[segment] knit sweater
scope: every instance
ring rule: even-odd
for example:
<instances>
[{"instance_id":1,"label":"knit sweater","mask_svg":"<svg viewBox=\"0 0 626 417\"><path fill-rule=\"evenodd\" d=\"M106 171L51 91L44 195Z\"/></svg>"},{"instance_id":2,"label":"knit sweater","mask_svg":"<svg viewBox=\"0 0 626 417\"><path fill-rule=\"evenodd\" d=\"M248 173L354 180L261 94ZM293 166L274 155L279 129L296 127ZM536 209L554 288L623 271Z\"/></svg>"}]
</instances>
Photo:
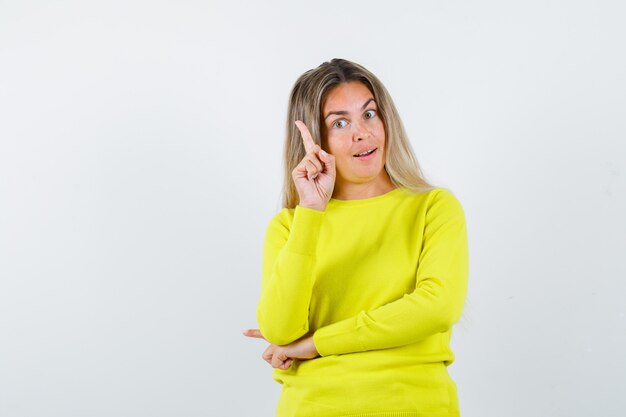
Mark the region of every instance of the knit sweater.
<instances>
[{"instance_id":1,"label":"knit sweater","mask_svg":"<svg viewBox=\"0 0 626 417\"><path fill-rule=\"evenodd\" d=\"M451 192L442 188L416 193L401 187L379 196L356 200L330 200L324 212L298 206L294 209L283 208L269 223L264 240L261 294L257 310L259 328L266 339L274 344L285 345L311 333L320 357L309 360L295 360L287 370L275 369L272 377L283 386L276 416L427 417L459 416L456 386L446 369L455 359L449 346L452 326L460 318L465 300L469 268L466 224L462 206Z\"/></svg>"}]
</instances>

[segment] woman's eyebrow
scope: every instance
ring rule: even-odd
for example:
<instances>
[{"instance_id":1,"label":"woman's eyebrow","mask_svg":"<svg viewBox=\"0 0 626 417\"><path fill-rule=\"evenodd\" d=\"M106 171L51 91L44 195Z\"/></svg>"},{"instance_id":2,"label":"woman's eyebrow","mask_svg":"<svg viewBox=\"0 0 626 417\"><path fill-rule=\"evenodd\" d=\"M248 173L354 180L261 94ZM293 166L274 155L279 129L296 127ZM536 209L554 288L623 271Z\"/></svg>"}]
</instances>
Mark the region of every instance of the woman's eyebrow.
<instances>
[{"instance_id":1,"label":"woman's eyebrow","mask_svg":"<svg viewBox=\"0 0 626 417\"><path fill-rule=\"evenodd\" d=\"M328 118L329 116L334 115L345 115L349 113L346 111L330 111L324 118L324 120ZM363 110L368 106L370 102L375 102L374 99L375 98L370 98L365 102L361 108L361 110Z\"/></svg>"}]
</instances>

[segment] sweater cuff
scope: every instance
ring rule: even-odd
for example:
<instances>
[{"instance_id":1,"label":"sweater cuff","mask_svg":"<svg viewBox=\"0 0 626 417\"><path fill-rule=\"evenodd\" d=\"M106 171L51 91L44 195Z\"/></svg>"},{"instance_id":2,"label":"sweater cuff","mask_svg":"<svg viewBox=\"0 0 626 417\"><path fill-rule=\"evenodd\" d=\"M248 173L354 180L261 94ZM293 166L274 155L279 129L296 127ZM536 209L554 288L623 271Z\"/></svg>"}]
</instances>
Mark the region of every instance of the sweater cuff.
<instances>
[{"instance_id":1,"label":"sweater cuff","mask_svg":"<svg viewBox=\"0 0 626 417\"><path fill-rule=\"evenodd\" d=\"M320 356L326 356L330 355L357 352L364 350L357 331L357 318L349 318L321 328L315 331L313 338L314 345Z\"/></svg>"},{"instance_id":2,"label":"sweater cuff","mask_svg":"<svg viewBox=\"0 0 626 417\"><path fill-rule=\"evenodd\" d=\"M290 252L308 255L314 255L317 245L321 225L325 212L303 207L298 205L295 209L293 221L287 242L285 248Z\"/></svg>"}]
</instances>

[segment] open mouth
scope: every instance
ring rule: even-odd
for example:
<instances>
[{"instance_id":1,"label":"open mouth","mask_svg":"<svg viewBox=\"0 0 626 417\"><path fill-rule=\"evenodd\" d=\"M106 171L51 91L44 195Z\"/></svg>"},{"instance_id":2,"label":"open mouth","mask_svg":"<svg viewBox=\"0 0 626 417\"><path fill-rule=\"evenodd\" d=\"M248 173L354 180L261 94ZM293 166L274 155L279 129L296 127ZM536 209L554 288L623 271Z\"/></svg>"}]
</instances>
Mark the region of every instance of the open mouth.
<instances>
[{"instance_id":1,"label":"open mouth","mask_svg":"<svg viewBox=\"0 0 626 417\"><path fill-rule=\"evenodd\" d=\"M366 159L368 159L374 155L377 150L377 148L374 148L363 152L359 154L353 155L353 157L354 157L361 160Z\"/></svg>"}]
</instances>

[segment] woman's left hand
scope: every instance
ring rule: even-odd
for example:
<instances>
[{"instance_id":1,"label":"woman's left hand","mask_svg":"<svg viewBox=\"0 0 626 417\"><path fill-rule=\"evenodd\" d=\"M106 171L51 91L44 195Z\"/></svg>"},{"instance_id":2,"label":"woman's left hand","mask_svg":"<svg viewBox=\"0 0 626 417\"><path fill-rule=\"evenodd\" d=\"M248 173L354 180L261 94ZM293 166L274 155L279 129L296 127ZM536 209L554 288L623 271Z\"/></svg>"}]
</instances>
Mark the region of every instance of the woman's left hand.
<instances>
[{"instance_id":1,"label":"woman's left hand","mask_svg":"<svg viewBox=\"0 0 626 417\"><path fill-rule=\"evenodd\" d=\"M285 370L290 367L294 359L299 359L303 360L312 359L319 356L313 341L313 335L305 336L287 345L277 345L271 344L264 352L262 356L265 361L269 363L272 367ZM249 329L243 332L245 336L266 340L258 329Z\"/></svg>"}]
</instances>

